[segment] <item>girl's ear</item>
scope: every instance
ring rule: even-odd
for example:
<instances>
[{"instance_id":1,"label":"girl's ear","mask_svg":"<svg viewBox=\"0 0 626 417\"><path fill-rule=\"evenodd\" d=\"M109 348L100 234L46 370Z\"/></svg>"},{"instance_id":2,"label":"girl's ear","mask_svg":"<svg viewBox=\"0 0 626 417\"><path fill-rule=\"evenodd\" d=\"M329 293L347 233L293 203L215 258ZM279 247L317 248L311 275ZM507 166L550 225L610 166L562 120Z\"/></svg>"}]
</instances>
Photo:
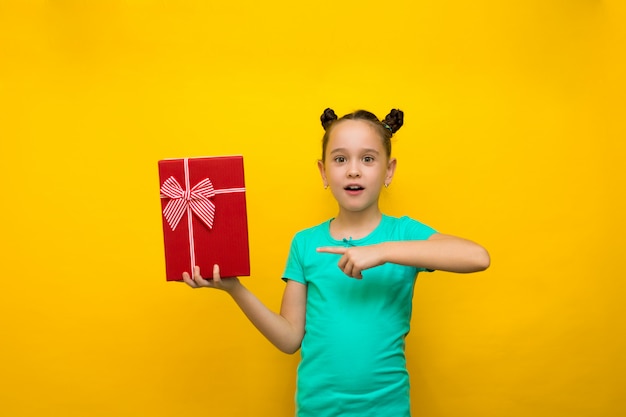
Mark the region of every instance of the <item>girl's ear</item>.
<instances>
[{"instance_id":1,"label":"girl's ear","mask_svg":"<svg viewBox=\"0 0 626 417\"><path fill-rule=\"evenodd\" d=\"M325 172L324 162L320 160L317 161L318 168L320 172L323 181L324 187L325 188L329 187L328 186L328 183Z\"/></svg>"},{"instance_id":2,"label":"girl's ear","mask_svg":"<svg viewBox=\"0 0 626 417\"><path fill-rule=\"evenodd\" d=\"M393 178L397 164L397 162L396 158L390 158L390 159L388 163L386 175L385 180L385 184L386 186L390 185L391 182Z\"/></svg>"}]
</instances>

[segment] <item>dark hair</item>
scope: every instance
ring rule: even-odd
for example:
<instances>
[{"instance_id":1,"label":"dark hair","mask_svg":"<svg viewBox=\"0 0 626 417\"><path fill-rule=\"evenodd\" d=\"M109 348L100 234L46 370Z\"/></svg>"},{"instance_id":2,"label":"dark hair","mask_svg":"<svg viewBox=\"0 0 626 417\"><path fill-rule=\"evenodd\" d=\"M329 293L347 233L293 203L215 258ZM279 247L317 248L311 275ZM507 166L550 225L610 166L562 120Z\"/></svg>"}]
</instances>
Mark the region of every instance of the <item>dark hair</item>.
<instances>
[{"instance_id":1,"label":"dark hair","mask_svg":"<svg viewBox=\"0 0 626 417\"><path fill-rule=\"evenodd\" d=\"M352 113L347 114L339 119L332 109L326 108L320 118L321 122L325 132L322 142L322 161L325 161L325 153L330 134L332 127L344 120L364 120L369 122L376 128L382 139L386 151L387 157L391 157L391 139L394 133L398 131L402 126L404 113L398 109L392 109L382 122L371 112L364 110L358 110Z\"/></svg>"}]
</instances>

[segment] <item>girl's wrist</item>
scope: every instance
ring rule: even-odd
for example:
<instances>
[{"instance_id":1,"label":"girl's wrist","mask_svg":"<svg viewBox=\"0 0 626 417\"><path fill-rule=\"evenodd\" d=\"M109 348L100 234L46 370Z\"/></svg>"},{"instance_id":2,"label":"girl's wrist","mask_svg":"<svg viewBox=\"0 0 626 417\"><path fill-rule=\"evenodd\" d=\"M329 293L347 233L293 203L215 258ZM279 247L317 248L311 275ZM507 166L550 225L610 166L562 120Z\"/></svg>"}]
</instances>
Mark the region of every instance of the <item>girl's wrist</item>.
<instances>
[{"instance_id":1,"label":"girl's wrist","mask_svg":"<svg viewBox=\"0 0 626 417\"><path fill-rule=\"evenodd\" d=\"M378 265L382 265L388 262L389 262L389 257L390 247L389 242L383 242L378 245L379 261Z\"/></svg>"},{"instance_id":2,"label":"girl's wrist","mask_svg":"<svg viewBox=\"0 0 626 417\"><path fill-rule=\"evenodd\" d=\"M244 289L245 289L243 285L237 277L232 277L234 278L226 278L227 280L231 280L233 281L232 286L228 286L228 287L223 289L233 298L236 298L240 292Z\"/></svg>"}]
</instances>

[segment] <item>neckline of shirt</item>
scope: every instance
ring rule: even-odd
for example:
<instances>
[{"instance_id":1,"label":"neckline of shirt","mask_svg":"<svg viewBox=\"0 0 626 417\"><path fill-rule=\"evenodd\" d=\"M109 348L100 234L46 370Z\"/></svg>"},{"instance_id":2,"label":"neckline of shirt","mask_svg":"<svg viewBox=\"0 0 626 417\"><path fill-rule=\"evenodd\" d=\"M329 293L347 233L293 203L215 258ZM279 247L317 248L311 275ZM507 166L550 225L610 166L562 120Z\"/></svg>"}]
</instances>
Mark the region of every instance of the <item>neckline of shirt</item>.
<instances>
[{"instance_id":1,"label":"neckline of shirt","mask_svg":"<svg viewBox=\"0 0 626 417\"><path fill-rule=\"evenodd\" d=\"M359 246L374 238L382 227L384 223L386 223L389 217L383 213L381 219L377 226L367 235L362 238L356 239L351 238L353 237L347 237L340 239L336 239L331 235L330 230L330 224L334 218L330 218L326 223L325 232L327 240L331 242L336 245Z\"/></svg>"}]
</instances>

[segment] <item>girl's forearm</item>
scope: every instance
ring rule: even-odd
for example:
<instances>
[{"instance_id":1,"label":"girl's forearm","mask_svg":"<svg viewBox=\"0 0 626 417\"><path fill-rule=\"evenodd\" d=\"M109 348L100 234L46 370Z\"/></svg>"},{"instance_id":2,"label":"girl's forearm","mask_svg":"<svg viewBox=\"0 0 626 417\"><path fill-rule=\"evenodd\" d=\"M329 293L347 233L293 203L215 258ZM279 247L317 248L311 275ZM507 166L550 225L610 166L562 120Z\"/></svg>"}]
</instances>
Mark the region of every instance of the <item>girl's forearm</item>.
<instances>
[{"instance_id":1,"label":"girl's forearm","mask_svg":"<svg viewBox=\"0 0 626 417\"><path fill-rule=\"evenodd\" d=\"M275 313L268 308L251 292L243 285L243 284L239 284L228 292L233 299L254 326L273 344L281 351L291 354L297 352L300 346L304 332L304 322L300 323L300 314L293 315L293 311L287 311L288 317Z\"/></svg>"},{"instance_id":2,"label":"girl's forearm","mask_svg":"<svg viewBox=\"0 0 626 417\"><path fill-rule=\"evenodd\" d=\"M451 272L466 273L482 271L488 268L490 263L490 257L485 248L469 240L451 236L441 235L441 237L420 241L399 241L382 243L382 256L386 262Z\"/></svg>"}]
</instances>

